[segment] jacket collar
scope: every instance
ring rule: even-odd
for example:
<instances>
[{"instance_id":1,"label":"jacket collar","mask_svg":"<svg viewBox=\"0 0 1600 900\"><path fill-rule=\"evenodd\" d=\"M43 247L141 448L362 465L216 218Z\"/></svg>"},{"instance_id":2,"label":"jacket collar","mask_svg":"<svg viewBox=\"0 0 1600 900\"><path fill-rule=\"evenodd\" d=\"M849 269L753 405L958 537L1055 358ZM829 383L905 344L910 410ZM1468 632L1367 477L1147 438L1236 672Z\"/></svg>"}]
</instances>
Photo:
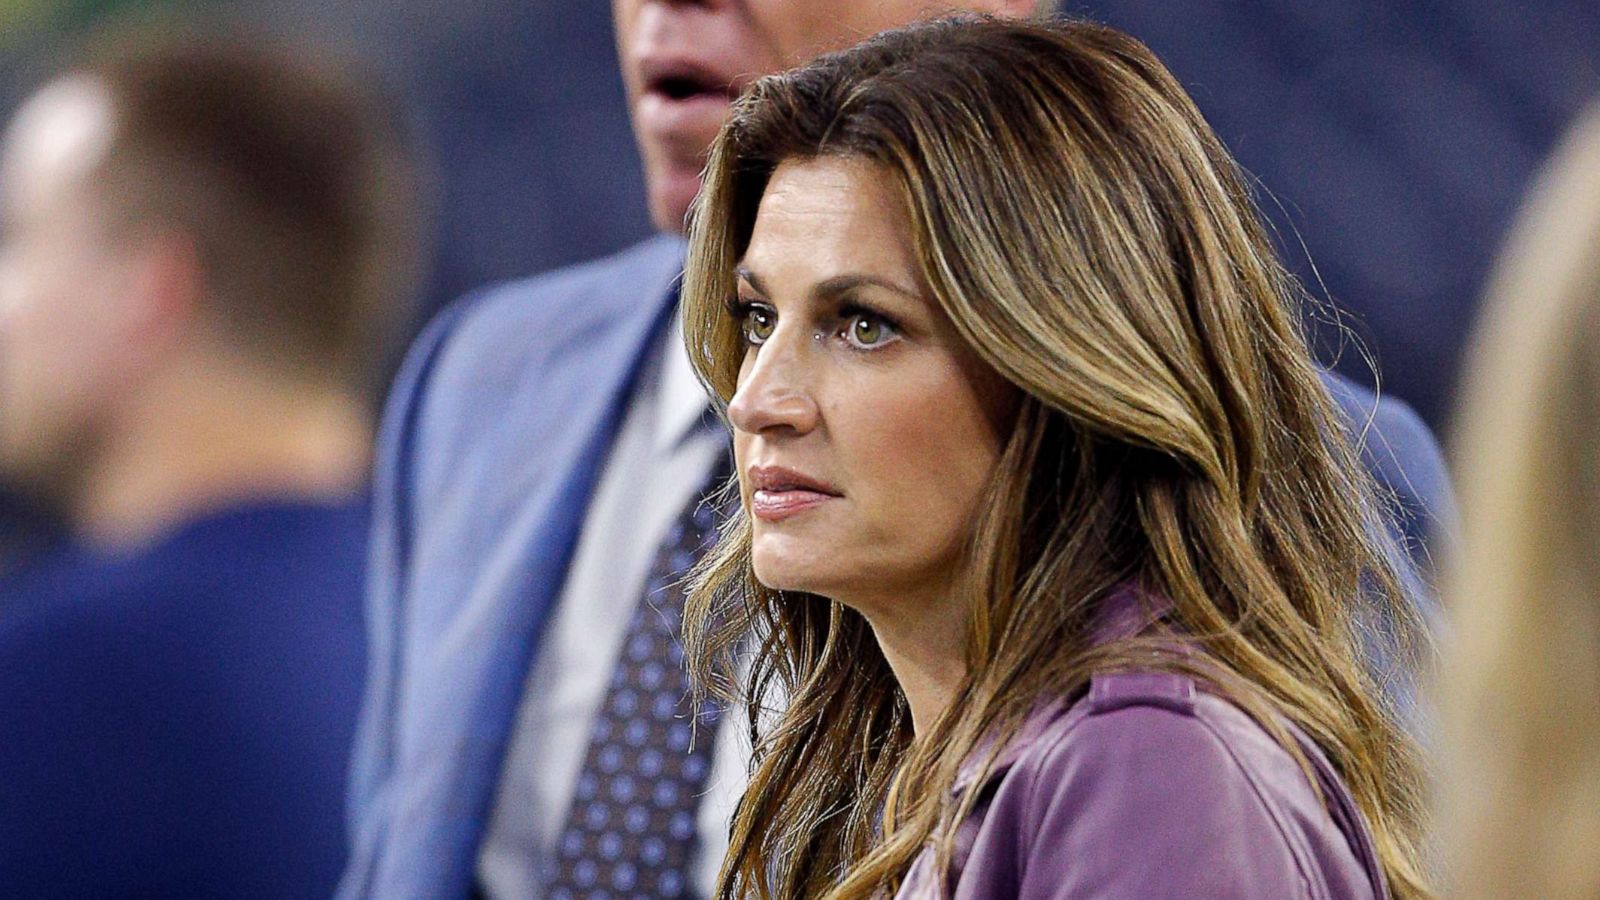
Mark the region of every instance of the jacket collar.
<instances>
[{"instance_id":1,"label":"jacket collar","mask_svg":"<svg viewBox=\"0 0 1600 900\"><path fill-rule=\"evenodd\" d=\"M985 774L985 783L997 780L1050 731L1055 722L1068 712L1073 704L1064 696L1052 696L1041 700L1012 737L999 751L984 773L984 764L995 751L994 744L997 736L992 735L979 743L963 763L952 787L953 793L959 794L971 787L981 772ZM1095 613L1096 622L1092 629L1091 646L1099 646L1140 635L1171 609L1170 600L1144 590L1131 579L1116 585L1101 601Z\"/></svg>"}]
</instances>

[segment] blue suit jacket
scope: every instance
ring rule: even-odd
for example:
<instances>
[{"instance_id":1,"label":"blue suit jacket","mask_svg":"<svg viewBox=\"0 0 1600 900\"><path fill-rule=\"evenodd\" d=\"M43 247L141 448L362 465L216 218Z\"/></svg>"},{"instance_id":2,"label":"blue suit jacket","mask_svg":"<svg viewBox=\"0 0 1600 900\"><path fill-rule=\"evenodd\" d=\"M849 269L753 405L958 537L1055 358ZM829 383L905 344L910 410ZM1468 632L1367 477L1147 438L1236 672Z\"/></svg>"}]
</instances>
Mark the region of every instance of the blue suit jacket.
<instances>
[{"instance_id":1,"label":"blue suit jacket","mask_svg":"<svg viewBox=\"0 0 1600 900\"><path fill-rule=\"evenodd\" d=\"M639 365L668 315L684 249L681 239L658 236L610 258L469 296L439 316L413 347L390 399L380 441L369 603L371 675L352 781L353 856L340 892L343 898L447 898L467 896L527 673L566 575L583 517ZM1404 525L1420 547L1423 510L1449 496L1437 448L1424 426L1405 408L1329 376L1352 421L1374 420L1369 465L1417 511Z\"/></svg>"}]
</instances>

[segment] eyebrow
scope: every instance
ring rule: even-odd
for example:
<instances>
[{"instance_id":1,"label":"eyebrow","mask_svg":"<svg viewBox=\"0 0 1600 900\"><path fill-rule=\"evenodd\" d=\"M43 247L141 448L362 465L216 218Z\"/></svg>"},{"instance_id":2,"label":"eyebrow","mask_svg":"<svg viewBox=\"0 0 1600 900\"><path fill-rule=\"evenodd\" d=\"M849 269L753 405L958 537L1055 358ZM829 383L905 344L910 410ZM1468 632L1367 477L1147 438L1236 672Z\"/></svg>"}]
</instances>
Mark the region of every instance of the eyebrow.
<instances>
[{"instance_id":1,"label":"eyebrow","mask_svg":"<svg viewBox=\"0 0 1600 900\"><path fill-rule=\"evenodd\" d=\"M892 280L865 274L843 274L826 279L813 286L810 292L813 299L830 300L857 288L865 286L878 287L917 301L926 301L920 292L904 286ZM759 292L770 297L770 291L759 276L746 266L741 264L735 270L737 276L747 282Z\"/></svg>"}]
</instances>

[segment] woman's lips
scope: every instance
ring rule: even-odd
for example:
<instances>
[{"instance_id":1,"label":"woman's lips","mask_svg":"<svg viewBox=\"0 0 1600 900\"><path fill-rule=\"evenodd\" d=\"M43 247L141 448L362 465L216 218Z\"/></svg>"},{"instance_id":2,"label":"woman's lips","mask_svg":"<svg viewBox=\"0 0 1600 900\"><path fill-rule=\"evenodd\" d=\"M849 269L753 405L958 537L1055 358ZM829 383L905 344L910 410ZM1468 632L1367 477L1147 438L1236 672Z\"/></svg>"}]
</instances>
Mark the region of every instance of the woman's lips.
<instances>
[{"instance_id":1,"label":"woman's lips","mask_svg":"<svg viewBox=\"0 0 1600 900\"><path fill-rule=\"evenodd\" d=\"M800 514L836 497L832 495L802 488L787 488L783 489L758 489L753 492L751 498L751 512L755 517L767 521L779 521Z\"/></svg>"},{"instance_id":2,"label":"woman's lips","mask_svg":"<svg viewBox=\"0 0 1600 900\"><path fill-rule=\"evenodd\" d=\"M814 508L825 502L839 497L839 492L826 481L786 467L771 465L753 465L744 473L751 491L751 514L760 519L773 522L791 517Z\"/></svg>"}]
</instances>

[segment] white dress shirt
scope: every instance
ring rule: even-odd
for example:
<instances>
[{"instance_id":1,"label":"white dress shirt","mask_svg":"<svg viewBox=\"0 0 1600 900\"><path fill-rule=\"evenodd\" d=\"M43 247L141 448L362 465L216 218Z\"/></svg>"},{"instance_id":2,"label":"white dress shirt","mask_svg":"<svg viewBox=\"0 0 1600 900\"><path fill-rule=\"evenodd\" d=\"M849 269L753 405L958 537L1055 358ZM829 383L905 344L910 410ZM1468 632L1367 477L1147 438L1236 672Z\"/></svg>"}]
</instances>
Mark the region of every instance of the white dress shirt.
<instances>
[{"instance_id":1,"label":"white dress shirt","mask_svg":"<svg viewBox=\"0 0 1600 900\"><path fill-rule=\"evenodd\" d=\"M486 896L500 900L543 897L543 875L565 822L595 716L604 699L627 627L643 594L650 567L673 521L703 484L728 438L721 427L704 424L709 401L691 369L677 316L643 367L618 435L596 487L557 607L529 673L476 871ZM750 752L745 729L729 725L744 716L736 709L719 723L708 790L699 810L699 845L690 874L699 896L709 896L727 844L728 823L745 779Z\"/></svg>"}]
</instances>

